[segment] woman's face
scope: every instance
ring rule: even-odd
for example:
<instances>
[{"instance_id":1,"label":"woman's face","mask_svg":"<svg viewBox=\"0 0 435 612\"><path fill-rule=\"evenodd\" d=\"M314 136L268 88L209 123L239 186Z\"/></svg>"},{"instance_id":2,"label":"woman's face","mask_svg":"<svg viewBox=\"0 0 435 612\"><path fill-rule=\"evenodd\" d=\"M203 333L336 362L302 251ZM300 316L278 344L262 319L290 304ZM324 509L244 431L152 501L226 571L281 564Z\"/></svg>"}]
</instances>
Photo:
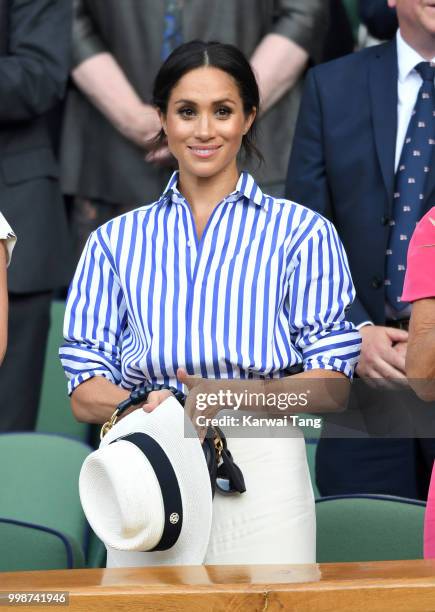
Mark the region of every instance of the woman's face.
<instances>
[{"instance_id":1,"label":"woman's face","mask_svg":"<svg viewBox=\"0 0 435 612\"><path fill-rule=\"evenodd\" d=\"M170 94L166 115L161 115L162 124L168 140L168 147L177 160L182 173L201 178L212 178L228 170L232 164L236 170L236 157L240 148L243 135L247 133L255 117L255 109L247 116L244 111L241 97L234 79L224 71L213 67L201 67L186 73L178 82Z\"/></svg>"}]
</instances>

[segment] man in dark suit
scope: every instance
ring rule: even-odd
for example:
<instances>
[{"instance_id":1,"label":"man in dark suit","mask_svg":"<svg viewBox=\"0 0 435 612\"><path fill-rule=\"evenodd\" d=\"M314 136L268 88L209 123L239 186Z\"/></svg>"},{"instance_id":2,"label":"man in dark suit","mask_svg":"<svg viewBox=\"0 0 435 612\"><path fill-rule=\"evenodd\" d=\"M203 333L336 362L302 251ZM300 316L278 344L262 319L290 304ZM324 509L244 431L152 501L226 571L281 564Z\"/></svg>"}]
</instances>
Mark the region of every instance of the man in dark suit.
<instances>
[{"instance_id":1,"label":"man in dark suit","mask_svg":"<svg viewBox=\"0 0 435 612\"><path fill-rule=\"evenodd\" d=\"M67 228L64 207L58 182L58 167L53 152L46 112L54 108L63 97L69 68L71 20L71 0L0 0L0 209L18 236L18 240L8 275L9 297L9 337L7 354L0 371L0 431L27 430L34 427L38 406L49 322L51 298L54 288L68 284L70 271Z\"/></svg>"},{"instance_id":2,"label":"man in dark suit","mask_svg":"<svg viewBox=\"0 0 435 612\"><path fill-rule=\"evenodd\" d=\"M286 195L332 219L345 246L357 292L357 297L348 316L360 329L363 340L361 358L356 372L359 376L371 379L398 379L404 384L409 307L400 302L408 240L416 221L435 203L435 168L431 157L435 142L434 69L430 63L435 57L435 9L422 0L388 0L389 7L396 7L400 27L395 40L317 67L308 74L289 165ZM317 478L321 494L364 492L388 493L412 497L424 497L435 452L433 440L397 439L325 439L320 440L317 456Z\"/></svg>"}]
</instances>

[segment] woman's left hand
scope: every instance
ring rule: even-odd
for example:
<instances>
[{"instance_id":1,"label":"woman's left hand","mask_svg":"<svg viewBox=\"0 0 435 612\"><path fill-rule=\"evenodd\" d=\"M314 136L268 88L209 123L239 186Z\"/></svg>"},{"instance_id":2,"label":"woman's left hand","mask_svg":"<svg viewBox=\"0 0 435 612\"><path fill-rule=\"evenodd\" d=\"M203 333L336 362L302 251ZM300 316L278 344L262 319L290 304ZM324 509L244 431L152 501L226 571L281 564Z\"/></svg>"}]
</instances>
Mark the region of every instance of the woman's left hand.
<instances>
[{"instance_id":1,"label":"woman's left hand","mask_svg":"<svg viewBox=\"0 0 435 612\"><path fill-rule=\"evenodd\" d=\"M206 379L196 375L190 375L182 368L177 369L177 378L182 384L186 386L189 392L185 404L185 412L191 420L198 434L201 444L205 436L207 430L207 426L198 424L198 415L207 419L215 417L222 407L214 402L209 404L206 400L209 393L214 393L226 385L222 380ZM201 402L201 406L199 409L197 400L201 397Z\"/></svg>"},{"instance_id":2,"label":"woman's left hand","mask_svg":"<svg viewBox=\"0 0 435 612\"><path fill-rule=\"evenodd\" d=\"M201 384L205 383L209 379L205 379L200 376L194 375L189 375L184 368L178 368L176 374L177 378L179 382L186 386L189 392Z\"/></svg>"}]
</instances>

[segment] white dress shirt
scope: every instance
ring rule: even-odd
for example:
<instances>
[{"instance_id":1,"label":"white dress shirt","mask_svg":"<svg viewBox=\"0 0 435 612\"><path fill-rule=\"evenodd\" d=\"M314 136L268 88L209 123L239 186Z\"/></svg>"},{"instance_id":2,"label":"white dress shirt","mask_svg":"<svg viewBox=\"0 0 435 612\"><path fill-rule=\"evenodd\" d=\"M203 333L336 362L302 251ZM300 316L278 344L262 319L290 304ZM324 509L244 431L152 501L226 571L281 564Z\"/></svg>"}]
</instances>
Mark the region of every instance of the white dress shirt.
<instances>
[{"instance_id":1,"label":"white dress shirt","mask_svg":"<svg viewBox=\"0 0 435 612\"><path fill-rule=\"evenodd\" d=\"M263 194L249 173L241 174L235 191L216 206L200 240L197 236L190 206L177 188L178 174L174 173L164 193L158 201L111 220L92 234L80 261L69 292L64 325L65 343L59 351L69 382L69 393L87 379L100 375L129 390L145 380L181 386L176 377L177 368L181 366L206 378L280 378L293 366L302 363L304 370L320 368L340 371L351 378L360 350L360 336L345 318L345 312L355 294L344 250L331 223L303 206Z\"/></svg>"},{"instance_id":2,"label":"white dress shirt","mask_svg":"<svg viewBox=\"0 0 435 612\"><path fill-rule=\"evenodd\" d=\"M396 35L398 66L398 105L397 109L398 115L395 156L395 172L397 169L402 149L412 111L416 102L418 92L422 84L422 79L418 72L414 68L421 62L429 61L423 57L404 40L398 30ZM435 57L430 61L435 62Z\"/></svg>"}]
</instances>

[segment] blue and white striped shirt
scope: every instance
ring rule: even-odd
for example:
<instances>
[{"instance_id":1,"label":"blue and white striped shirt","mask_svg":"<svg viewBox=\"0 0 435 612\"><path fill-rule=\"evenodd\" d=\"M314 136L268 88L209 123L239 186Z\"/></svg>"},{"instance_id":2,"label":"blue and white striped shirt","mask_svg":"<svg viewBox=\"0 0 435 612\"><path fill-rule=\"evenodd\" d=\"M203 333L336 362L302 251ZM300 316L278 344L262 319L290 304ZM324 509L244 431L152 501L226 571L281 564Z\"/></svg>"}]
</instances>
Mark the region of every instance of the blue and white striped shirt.
<instances>
[{"instance_id":1,"label":"blue and white striped shirt","mask_svg":"<svg viewBox=\"0 0 435 612\"><path fill-rule=\"evenodd\" d=\"M70 287L64 325L65 342L59 352L68 379L70 393L81 383L97 374L129 390L145 380L180 386L175 377L178 366L206 378L240 378L283 377L289 367L302 363L305 370L320 368L340 371L351 378L360 350L360 336L351 323L345 320L345 311L354 298L354 290L345 253L332 224L321 216L298 204L264 195L248 173L241 174L235 191L216 206L199 241L191 209L177 188L178 173L174 173L160 199L109 221L90 236Z\"/></svg>"}]
</instances>

